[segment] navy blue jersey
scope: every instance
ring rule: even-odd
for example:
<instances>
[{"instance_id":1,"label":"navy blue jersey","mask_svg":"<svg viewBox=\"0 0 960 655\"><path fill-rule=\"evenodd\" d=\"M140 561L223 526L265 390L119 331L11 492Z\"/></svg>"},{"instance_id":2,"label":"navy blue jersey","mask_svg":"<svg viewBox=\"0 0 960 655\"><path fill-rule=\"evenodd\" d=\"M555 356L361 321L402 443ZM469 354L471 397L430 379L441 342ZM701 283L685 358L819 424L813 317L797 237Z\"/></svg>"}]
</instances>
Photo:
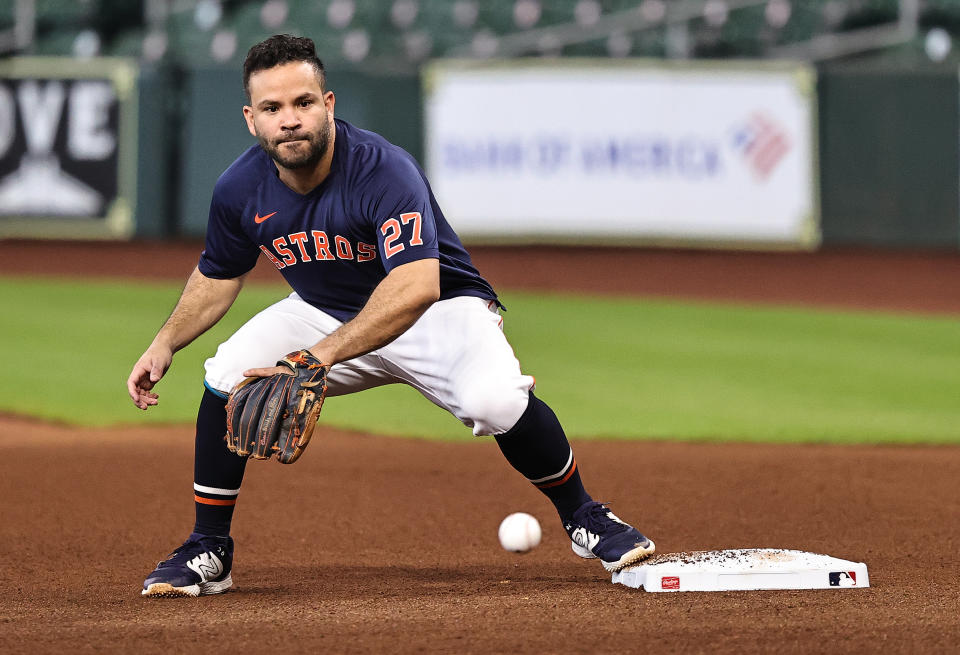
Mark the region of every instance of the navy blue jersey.
<instances>
[{"instance_id":1,"label":"navy blue jersey","mask_svg":"<svg viewBox=\"0 0 960 655\"><path fill-rule=\"evenodd\" d=\"M213 192L204 251L198 264L201 274L214 279L235 278L253 269L261 252L269 259L303 300L345 322L358 313L378 283L396 266L425 258L440 259L440 299L466 295L496 300L496 294L473 266L469 256L439 208L422 170L408 153L377 135L336 119L336 134L330 174L318 187L302 195L287 187L279 178L276 166L259 144L248 149L220 176Z\"/></svg>"}]
</instances>

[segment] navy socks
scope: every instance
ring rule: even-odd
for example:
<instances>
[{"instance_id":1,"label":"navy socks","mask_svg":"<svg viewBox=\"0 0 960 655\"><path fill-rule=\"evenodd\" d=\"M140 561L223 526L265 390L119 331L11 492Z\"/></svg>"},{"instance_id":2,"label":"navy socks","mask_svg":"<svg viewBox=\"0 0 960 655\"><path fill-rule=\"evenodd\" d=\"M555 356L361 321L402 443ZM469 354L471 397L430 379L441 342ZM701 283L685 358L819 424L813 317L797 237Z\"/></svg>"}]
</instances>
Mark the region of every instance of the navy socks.
<instances>
[{"instance_id":1,"label":"navy socks","mask_svg":"<svg viewBox=\"0 0 960 655\"><path fill-rule=\"evenodd\" d=\"M194 495L196 516L194 532L206 535L224 536L228 535L247 460L238 456L227 449L224 437L226 433L226 401L206 388L198 411L195 447Z\"/></svg>"},{"instance_id":2,"label":"navy socks","mask_svg":"<svg viewBox=\"0 0 960 655\"><path fill-rule=\"evenodd\" d=\"M511 465L551 500L561 518L567 519L582 505L591 500L583 486L571 447L554 412L531 392L528 407L513 428L494 437L504 456ZM226 422L225 400L207 389L204 393L198 413L195 446L194 493L196 516L194 532L206 535L227 536L229 531L247 460L230 452L225 444Z\"/></svg>"},{"instance_id":3,"label":"navy socks","mask_svg":"<svg viewBox=\"0 0 960 655\"><path fill-rule=\"evenodd\" d=\"M528 407L514 426L506 432L495 436L498 445L509 463L552 501L562 519L567 519L582 505L591 500L583 486L572 450L563 430L554 412L531 392Z\"/></svg>"}]
</instances>

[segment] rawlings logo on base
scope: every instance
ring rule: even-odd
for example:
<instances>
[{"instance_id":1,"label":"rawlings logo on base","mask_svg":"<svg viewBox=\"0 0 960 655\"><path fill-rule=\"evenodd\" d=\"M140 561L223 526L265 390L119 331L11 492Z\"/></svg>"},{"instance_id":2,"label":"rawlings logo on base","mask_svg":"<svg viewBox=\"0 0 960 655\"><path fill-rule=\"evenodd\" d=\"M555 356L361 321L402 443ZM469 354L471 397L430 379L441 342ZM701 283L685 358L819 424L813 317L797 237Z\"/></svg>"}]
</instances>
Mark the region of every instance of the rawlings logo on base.
<instances>
[{"instance_id":1,"label":"rawlings logo on base","mask_svg":"<svg viewBox=\"0 0 960 655\"><path fill-rule=\"evenodd\" d=\"M661 588L664 590L679 590L680 586L680 580L678 576L666 576L661 578Z\"/></svg>"}]
</instances>

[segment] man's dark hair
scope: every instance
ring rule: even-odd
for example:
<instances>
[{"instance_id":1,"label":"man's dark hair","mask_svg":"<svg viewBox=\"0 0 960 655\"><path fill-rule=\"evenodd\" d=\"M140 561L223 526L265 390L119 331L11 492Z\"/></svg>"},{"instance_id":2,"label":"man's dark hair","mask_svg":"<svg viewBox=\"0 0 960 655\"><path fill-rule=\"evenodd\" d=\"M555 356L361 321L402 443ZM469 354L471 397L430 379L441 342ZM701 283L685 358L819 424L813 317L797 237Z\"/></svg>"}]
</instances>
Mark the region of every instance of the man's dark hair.
<instances>
[{"instance_id":1,"label":"man's dark hair","mask_svg":"<svg viewBox=\"0 0 960 655\"><path fill-rule=\"evenodd\" d=\"M243 69L243 85L248 99L250 98L249 79L256 72L291 62L306 62L311 64L315 69L321 89L325 90L325 70L322 62L317 56L314 42L310 39L305 37L298 37L286 34L272 36L250 48L245 59Z\"/></svg>"}]
</instances>

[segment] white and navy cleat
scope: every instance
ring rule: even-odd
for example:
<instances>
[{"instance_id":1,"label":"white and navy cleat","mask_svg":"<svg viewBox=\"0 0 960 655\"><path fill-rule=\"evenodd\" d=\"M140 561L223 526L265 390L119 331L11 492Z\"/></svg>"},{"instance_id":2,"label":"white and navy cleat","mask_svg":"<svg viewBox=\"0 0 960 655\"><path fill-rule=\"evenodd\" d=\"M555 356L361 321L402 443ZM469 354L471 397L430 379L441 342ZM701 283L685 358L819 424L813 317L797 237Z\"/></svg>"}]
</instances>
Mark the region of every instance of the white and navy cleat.
<instances>
[{"instance_id":1,"label":"white and navy cleat","mask_svg":"<svg viewBox=\"0 0 960 655\"><path fill-rule=\"evenodd\" d=\"M655 544L632 526L626 523L613 514L606 505L595 501L589 501L576 510L571 518L564 522L564 527L572 541L572 549L578 556L588 559L599 558L607 571L614 572L636 563L655 553Z\"/></svg>"},{"instance_id":2,"label":"white and navy cleat","mask_svg":"<svg viewBox=\"0 0 960 655\"><path fill-rule=\"evenodd\" d=\"M231 574L234 544L232 537L218 537L192 533L184 544L178 548L151 573L143 583L142 596L151 597L193 597L223 593L232 586Z\"/></svg>"}]
</instances>

